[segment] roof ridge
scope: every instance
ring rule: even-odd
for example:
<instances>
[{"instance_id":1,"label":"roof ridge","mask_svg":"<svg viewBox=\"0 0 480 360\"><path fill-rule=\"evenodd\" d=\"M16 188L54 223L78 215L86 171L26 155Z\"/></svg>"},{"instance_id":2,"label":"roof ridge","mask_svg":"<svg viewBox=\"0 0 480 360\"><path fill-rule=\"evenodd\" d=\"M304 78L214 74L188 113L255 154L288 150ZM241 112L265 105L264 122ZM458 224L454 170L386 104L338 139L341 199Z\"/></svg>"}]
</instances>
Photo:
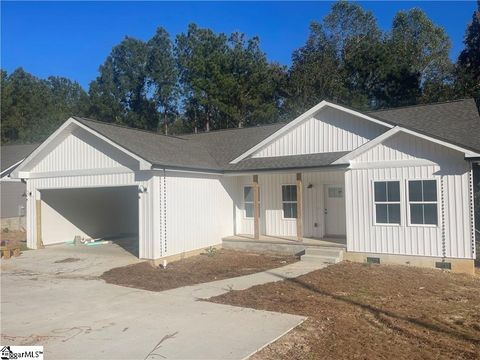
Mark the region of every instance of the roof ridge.
<instances>
[{"instance_id":1,"label":"roof ridge","mask_svg":"<svg viewBox=\"0 0 480 360\"><path fill-rule=\"evenodd\" d=\"M416 104L412 105L408 105L396 107L385 108L373 110L369 110L366 112L367 114L379 112L389 111L408 108L422 107L427 106L431 106L445 104L451 103L460 102L471 100L475 101L474 98L460 98L462 99L457 99L428 103Z\"/></svg>"},{"instance_id":2,"label":"roof ridge","mask_svg":"<svg viewBox=\"0 0 480 360\"><path fill-rule=\"evenodd\" d=\"M289 122L285 121L281 121L272 123L264 124L259 124L251 126L244 127L238 128L239 127L228 128L218 129L209 131L205 131L194 133L189 133L179 134L179 136L183 136L188 135L188 136L193 135L200 135L216 133L220 132L233 131L249 129L257 128L262 127L267 127L281 124L285 125Z\"/></svg>"},{"instance_id":3,"label":"roof ridge","mask_svg":"<svg viewBox=\"0 0 480 360\"><path fill-rule=\"evenodd\" d=\"M148 134L161 136L175 139L184 140L186 140L182 138L177 136L169 135L167 135L144 129L129 126L120 124L103 121L93 119L84 117L76 116L72 116L75 120L79 119L85 121L97 123L99 124L112 126L126 129L136 131L148 133Z\"/></svg>"}]
</instances>

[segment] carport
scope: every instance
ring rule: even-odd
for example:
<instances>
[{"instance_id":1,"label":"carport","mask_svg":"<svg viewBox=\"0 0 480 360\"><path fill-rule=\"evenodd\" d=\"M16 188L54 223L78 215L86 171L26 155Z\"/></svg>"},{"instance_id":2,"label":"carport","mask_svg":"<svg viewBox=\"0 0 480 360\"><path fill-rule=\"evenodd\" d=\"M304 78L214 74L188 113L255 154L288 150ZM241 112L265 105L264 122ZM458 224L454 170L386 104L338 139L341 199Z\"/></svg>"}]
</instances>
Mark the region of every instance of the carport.
<instances>
[{"instance_id":1,"label":"carport","mask_svg":"<svg viewBox=\"0 0 480 360\"><path fill-rule=\"evenodd\" d=\"M44 245L50 245L72 241L77 235L86 238L111 240L138 257L139 253L138 235L139 231L138 186L118 186L114 187L69 188L59 189L49 189L39 190L41 198L40 220L41 238Z\"/></svg>"}]
</instances>

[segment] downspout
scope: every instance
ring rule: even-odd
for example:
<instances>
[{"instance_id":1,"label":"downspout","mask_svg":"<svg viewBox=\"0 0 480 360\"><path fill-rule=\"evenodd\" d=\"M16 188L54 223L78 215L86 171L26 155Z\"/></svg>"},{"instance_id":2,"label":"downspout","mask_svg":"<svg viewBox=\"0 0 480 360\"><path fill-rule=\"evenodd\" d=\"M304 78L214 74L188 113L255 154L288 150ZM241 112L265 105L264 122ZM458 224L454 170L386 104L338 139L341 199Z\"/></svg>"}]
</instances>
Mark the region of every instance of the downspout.
<instances>
[{"instance_id":1,"label":"downspout","mask_svg":"<svg viewBox=\"0 0 480 360\"><path fill-rule=\"evenodd\" d=\"M163 172L163 243L162 256L165 256L167 252L168 248L167 247L167 198L166 177L166 170L164 167Z\"/></svg>"}]
</instances>

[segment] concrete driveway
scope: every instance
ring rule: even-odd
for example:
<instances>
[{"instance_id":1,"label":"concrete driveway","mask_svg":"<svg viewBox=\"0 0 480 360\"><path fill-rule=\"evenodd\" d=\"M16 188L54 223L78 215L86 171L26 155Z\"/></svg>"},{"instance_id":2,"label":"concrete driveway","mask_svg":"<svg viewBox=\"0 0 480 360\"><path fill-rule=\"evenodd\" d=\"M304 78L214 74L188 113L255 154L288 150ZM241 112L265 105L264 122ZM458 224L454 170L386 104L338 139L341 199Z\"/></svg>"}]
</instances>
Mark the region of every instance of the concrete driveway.
<instances>
[{"instance_id":1,"label":"concrete driveway","mask_svg":"<svg viewBox=\"0 0 480 360\"><path fill-rule=\"evenodd\" d=\"M18 258L2 261L1 294L2 345L43 345L47 359L243 359L279 337L303 321L303 317L222 305L197 300L193 294L201 292L215 294L228 291L228 288L194 286L158 293L107 284L97 277L109 268L135 263L137 259L117 245L112 244L96 247L79 247L63 245L25 252Z\"/></svg>"}]
</instances>

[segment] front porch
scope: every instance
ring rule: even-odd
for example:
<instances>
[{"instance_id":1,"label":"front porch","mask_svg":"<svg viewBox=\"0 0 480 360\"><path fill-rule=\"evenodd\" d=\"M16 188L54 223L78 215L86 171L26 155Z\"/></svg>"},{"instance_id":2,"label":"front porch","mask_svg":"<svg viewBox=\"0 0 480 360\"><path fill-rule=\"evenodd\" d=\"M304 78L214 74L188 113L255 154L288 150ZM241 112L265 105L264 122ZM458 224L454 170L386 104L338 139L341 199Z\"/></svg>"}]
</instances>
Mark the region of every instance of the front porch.
<instances>
[{"instance_id":1,"label":"front porch","mask_svg":"<svg viewBox=\"0 0 480 360\"><path fill-rule=\"evenodd\" d=\"M345 169L316 169L305 172L265 173L236 177L235 216L235 231L234 236L229 236L223 239L223 245L244 249L254 250L261 249L268 252L273 249L277 252L298 253L304 251L307 247L346 248L345 175Z\"/></svg>"},{"instance_id":2,"label":"front porch","mask_svg":"<svg viewBox=\"0 0 480 360\"><path fill-rule=\"evenodd\" d=\"M288 255L301 255L305 253L306 249L320 248L325 249L346 250L346 241L345 237L331 237L318 239L316 238L304 238L300 242L296 236L288 236L284 237L260 235L259 239L255 239L254 235L248 234L241 234L239 235L229 236L222 239L222 248L265 253Z\"/></svg>"}]
</instances>

